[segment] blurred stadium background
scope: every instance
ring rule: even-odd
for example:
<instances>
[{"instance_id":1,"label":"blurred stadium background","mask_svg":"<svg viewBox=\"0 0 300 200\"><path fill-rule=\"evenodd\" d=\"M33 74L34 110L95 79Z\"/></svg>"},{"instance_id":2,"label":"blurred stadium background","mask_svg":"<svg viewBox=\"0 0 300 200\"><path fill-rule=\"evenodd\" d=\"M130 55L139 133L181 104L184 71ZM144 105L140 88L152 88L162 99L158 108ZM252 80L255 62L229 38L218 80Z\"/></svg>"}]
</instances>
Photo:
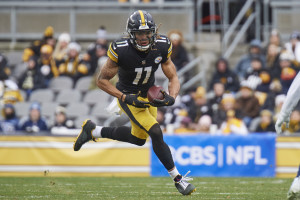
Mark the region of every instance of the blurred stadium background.
<instances>
[{"instance_id":1,"label":"blurred stadium background","mask_svg":"<svg viewBox=\"0 0 300 200\"><path fill-rule=\"evenodd\" d=\"M215 71L215 63L221 57L228 60L230 69L234 69L238 62L248 51L250 43L253 39L261 40L261 47L267 47L271 33L275 30L280 34L282 44L289 42L292 33L300 29L298 20L300 8L300 2L296 0L189 0L92 0L85 1L73 0L56 1L52 0L0 0L0 51L7 61L3 67L7 72L9 79L17 84L22 73L26 71L27 61L24 61L24 50L32 45L34 41L43 39L47 27L51 26L53 30L53 37L56 41L62 33L69 33L71 40L80 44L80 54L85 54L89 48L90 44L96 42L98 36L97 31L101 25L105 27L105 39L109 42L125 35L126 21L130 13L138 9L146 10L152 14L157 24L161 23L158 33L167 34L171 30L181 30L184 39L183 44L188 53L188 62L177 72L182 82L181 96L196 92L195 88L204 87L208 96L213 92L209 90L209 84ZM107 126L128 125L128 120L125 116L118 117L110 115L104 110L112 100L104 91L91 89L94 74L89 74L76 80L66 76L59 76L50 80L46 88L34 90L29 97L22 88L16 88L22 96L20 101L14 99L12 103L20 124L28 117L29 111L33 102L39 102L41 115L46 119L48 130L44 131L21 130L5 131L1 129L0 136L0 176L41 176L49 172L56 176L141 176L158 175L152 167L155 158L151 158L151 153L150 143L138 148L131 145L104 140L99 143L90 143L82 151L74 153L72 149L72 143L80 128L82 121L86 118L90 118L99 124ZM263 170L271 172L261 176L294 177L299 163L300 147L299 128L287 131L285 135L276 137L274 132L258 135L267 140L271 139L270 148L274 148L274 152L264 147L264 142L256 143L249 126L247 140L243 145L247 146L259 147L260 154L253 150L251 156L259 159L269 159ZM174 132L184 122L179 111L174 108L172 111L164 111L165 117L165 131L168 136L176 138L180 131ZM212 153L216 153L215 159L226 159L226 155L222 156L217 155L217 149L222 150L219 145L223 145L231 135L225 137L213 134L217 128L213 126L209 129L212 136L206 143L194 143L182 142L182 145L200 146L203 150L210 145L215 147ZM73 128L67 129L53 128L58 106L64 106L63 112L74 124ZM200 163L187 163L194 167L194 175L207 176L214 176L213 171L206 174L197 174L197 170L201 171L210 164ZM184 137L195 137L200 140L208 135L196 128ZM256 176L244 172L251 168L255 168L258 164L253 161L244 163L244 171L238 176ZM166 82L162 72L158 71L156 84L166 86ZM231 176L232 170L227 171L215 161L215 169L227 172L218 176ZM235 153L244 159L237 149L242 136L233 141ZM179 155L184 159L190 156L192 151L188 150ZM5 106L5 97L1 96L1 111ZM172 122L167 120L171 112L173 118L179 119ZM236 165L233 170L238 169L238 158L232 158ZM7 87L2 87L2 96ZM218 138L219 144L212 143ZM300 126L299 118L295 125ZM5 120L2 114L0 120ZM299 70L297 65L294 70Z\"/></svg>"}]
</instances>

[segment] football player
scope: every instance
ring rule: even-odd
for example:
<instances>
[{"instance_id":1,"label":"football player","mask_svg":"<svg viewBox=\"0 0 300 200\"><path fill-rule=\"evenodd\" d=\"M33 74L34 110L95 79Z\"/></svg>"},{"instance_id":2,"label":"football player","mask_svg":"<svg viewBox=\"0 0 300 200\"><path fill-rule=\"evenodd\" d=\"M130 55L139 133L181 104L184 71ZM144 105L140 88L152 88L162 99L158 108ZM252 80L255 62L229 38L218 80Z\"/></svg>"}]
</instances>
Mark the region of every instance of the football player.
<instances>
[{"instance_id":1,"label":"football player","mask_svg":"<svg viewBox=\"0 0 300 200\"><path fill-rule=\"evenodd\" d=\"M81 132L78 136L74 144L74 150L78 151L84 143L97 138L109 138L115 140L126 142L141 146L145 144L147 137L151 136L153 150L168 172L174 181L176 187L181 194L188 195L195 191L195 186L188 182L191 178L181 175L176 168L168 145L164 142L162 130L156 120L157 112L157 107L173 105L180 89L180 85L174 64L170 58L172 51L172 44L166 36L161 35L157 35L157 27L151 15L147 11L139 10L131 14L127 22L127 30L129 38L118 40L110 44L107 54L109 58L100 71L97 81L98 87L118 99L118 105L123 112L127 114L131 122L131 128L123 126L119 127L108 127L96 126L92 121L87 120L83 123ZM160 64L164 73L169 81L169 94L163 90L164 100L155 100L151 103L148 102L147 96L147 92L150 87L154 85L155 80L154 75ZM119 80L116 86L113 85L108 81L113 78L118 72Z\"/></svg>"},{"instance_id":2,"label":"football player","mask_svg":"<svg viewBox=\"0 0 300 200\"><path fill-rule=\"evenodd\" d=\"M288 91L286 98L282 107L280 113L276 122L275 127L277 133L280 134L282 133L282 123L286 123L287 128L289 126L290 116L290 115L297 104L300 98L300 74L299 72L293 81ZM289 200L293 200L300 199L300 164L299 167L297 175L292 183L288 192L287 197Z\"/></svg>"}]
</instances>

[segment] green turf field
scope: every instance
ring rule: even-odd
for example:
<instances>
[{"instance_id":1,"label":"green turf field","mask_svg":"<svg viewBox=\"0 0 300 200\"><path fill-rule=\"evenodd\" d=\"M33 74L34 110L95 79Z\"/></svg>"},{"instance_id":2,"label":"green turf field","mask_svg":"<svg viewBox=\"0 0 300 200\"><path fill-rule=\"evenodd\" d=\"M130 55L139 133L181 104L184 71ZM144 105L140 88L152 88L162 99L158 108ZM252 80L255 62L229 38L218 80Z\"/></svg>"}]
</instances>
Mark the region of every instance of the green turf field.
<instances>
[{"instance_id":1,"label":"green turf field","mask_svg":"<svg viewBox=\"0 0 300 200\"><path fill-rule=\"evenodd\" d=\"M22 178L10 177L0 177L0 199L79 199L123 200L145 200L150 199L159 200L176 199L174 200L187 199L229 199L264 200L285 199L287 191L293 179L265 178L194 178L193 184L197 187L197 191L190 196L183 196L177 192L173 184L168 177L162 178L152 178L148 177L142 178L120 178L118 177L104 178L73 177L75 178L51 177L45 177Z\"/></svg>"}]
</instances>

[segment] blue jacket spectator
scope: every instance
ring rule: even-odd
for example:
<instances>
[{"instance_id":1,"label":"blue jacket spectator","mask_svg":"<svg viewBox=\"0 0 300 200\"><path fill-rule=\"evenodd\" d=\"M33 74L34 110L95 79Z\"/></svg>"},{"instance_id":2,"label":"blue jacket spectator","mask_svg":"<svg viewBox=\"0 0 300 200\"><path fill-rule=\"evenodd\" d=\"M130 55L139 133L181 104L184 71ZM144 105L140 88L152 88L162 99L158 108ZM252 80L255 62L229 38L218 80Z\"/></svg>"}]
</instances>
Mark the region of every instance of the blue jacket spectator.
<instances>
[{"instance_id":1,"label":"blue jacket spectator","mask_svg":"<svg viewBox=\"0 0 300 200\"><path fill-rule=\"evenodd\" d=\"M4 133L2 134L7 134L14 133L18 128L19 119L18 119L16 115L14 106L11 104L5 104L3 110L2 108L2 112L4 119L0 121L0 131Z\"/></svg>"},{"instance_id":2,"label":"blue jacket spectator","mask_svg":"<svg viewBox=\"0 0 300 200\"><path fill-rule=\"evenodd\" d=\"M47 131L48 129L46 122L41 116L41 112L39 103L33 102L30 107L29 117L21 126L21 130L25 130L27 132L32 133L36 133L40 131Z\"/></svg>"},{"instance_id":3,"label":"blue jacket spectator","mask_svg":"<svg viewBox=\"0 0 300 200\"><path fill-rule=\"evenodd\" d=\"M250 42L249 52L248 54L243 56L240 60L235 68L235 71L238 75L241 81L242 80L243 80L248 69L251 69L251 62L253 57L257 57L261 60L262 64L262 67L265 68L266 64L266 59L262 52L261 40L255 39Z\"/></svg>"}]
</instances>

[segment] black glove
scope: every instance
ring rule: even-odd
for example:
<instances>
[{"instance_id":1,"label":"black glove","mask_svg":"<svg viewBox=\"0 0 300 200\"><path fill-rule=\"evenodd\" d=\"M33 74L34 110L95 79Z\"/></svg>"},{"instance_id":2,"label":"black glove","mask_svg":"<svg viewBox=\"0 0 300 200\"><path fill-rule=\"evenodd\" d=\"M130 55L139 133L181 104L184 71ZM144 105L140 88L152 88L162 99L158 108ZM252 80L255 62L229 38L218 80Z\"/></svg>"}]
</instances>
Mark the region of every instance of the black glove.
<instances>
[{"instance_id":1,"label":"black glove","mask_svg":"<svg viewBox=\"0 0 300 200\"><path fill-rule=\"evenodd\" d=\"M132 105L139 108L146 108L150 106L146 104L149 104L149 102L142 101L138 100L138 94L126 94L126 96L124 102L127 104Z\"/></svg>"},{"instance_id":2,"label":"black glove","mask_svg":"<svg viewBox=\"0 0 300 200\"><path fill-rule=\"evenodd\" d=\"M154 99L153 102L149 103L153 106L156 107L168 106L172 106L175 102L175 99L171 96L167 94L164 90L161 90L161 94L162 92L164 96L164 99L162 100Z\"/></svg>"}]
</instances>

